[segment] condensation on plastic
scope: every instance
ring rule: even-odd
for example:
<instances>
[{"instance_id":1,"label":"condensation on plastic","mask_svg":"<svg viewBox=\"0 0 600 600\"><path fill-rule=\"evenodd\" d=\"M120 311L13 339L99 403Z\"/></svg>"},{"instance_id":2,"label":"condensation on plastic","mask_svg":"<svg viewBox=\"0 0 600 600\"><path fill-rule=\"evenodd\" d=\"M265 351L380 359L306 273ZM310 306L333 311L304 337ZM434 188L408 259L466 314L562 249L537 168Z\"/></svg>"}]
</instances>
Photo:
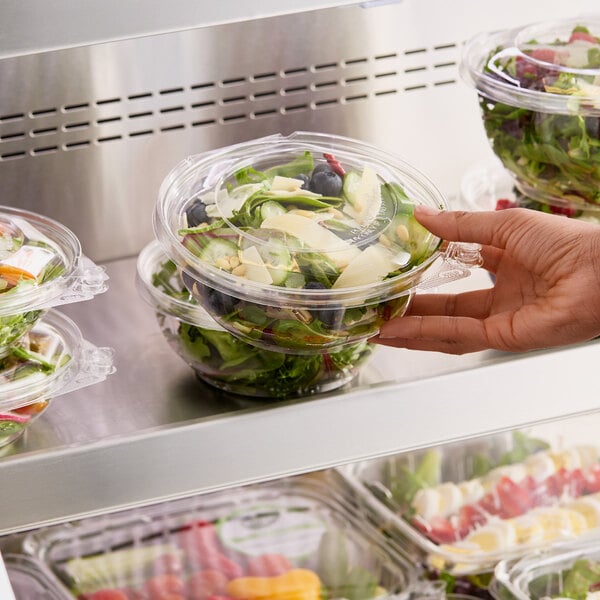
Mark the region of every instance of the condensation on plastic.
<instances>
[{"instance_id":1,"label":"condensation on plastic","mask_svg":"<svg viewBox=\"0 0 600 600\"><path fill-rule=\"evenodd\" d=\"M53 372L42 377L30 381L26 376L16 382L0 385L0 410L7 411L41 401L50 399L102 381L116 370L113 364L114 351L110 348L95 346L83 338L79 329L72 320L55 310L50 310L36 325L33 329L45 330L61 342L63 349L61 359L68 356L69 360L63 365L57 364Z\"/></svg>"}]
</instances>

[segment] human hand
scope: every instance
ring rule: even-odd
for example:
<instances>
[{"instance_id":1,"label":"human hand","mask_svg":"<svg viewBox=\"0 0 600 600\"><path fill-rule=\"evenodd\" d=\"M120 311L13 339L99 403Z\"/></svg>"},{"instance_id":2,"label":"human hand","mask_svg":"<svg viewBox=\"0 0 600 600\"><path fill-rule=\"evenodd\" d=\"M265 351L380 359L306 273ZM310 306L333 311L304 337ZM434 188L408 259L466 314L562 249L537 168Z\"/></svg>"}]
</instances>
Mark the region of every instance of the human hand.
<instances>
[{"instance_id":1,"label":"human hand","mask_svg":"<svg viewBox=\"0 0 600 600\"><path fill-rule=\"evenodd\" d=\"M445 240L478 243L482 246L483 267L495 275L495 285L490 288L455 294L416 294L405 316L393 319L383 325L378 336L370 340L381 345L458 354L490 349L509 351L522 351L566 345L591 339L600 335L600 226L589 223L525 209L514 208L496 212L435 211L418 206L415 211L416 219L434 234Z\"/></svg>"}]
</instances>

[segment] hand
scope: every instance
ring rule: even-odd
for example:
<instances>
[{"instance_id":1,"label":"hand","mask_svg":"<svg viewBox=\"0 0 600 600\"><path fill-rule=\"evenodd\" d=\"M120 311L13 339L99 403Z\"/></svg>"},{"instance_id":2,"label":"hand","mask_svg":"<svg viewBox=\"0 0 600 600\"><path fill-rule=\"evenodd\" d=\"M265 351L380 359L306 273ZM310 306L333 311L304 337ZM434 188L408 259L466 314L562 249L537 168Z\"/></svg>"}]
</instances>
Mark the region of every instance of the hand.
<instances>
[{"instance_id":1,"label":"hand","mask_svg":"<svg viewBox=\"0 0 600 600\"><path fill-rule=\"evenodd\" d=\"M416 219L433 233L446 240L478 243L482 245L483 267L495 275L495 284L491 288L456 294L416 294L405 316L393 319L383 325L379 335L371 341L384 345L459 354L489 349L508 351L521 351L560 346L588 340L600 335L600 226L593 224L525 209L511 209L495 212L439 212L419 207L414 210Z\"/></svg>"}]
</instances>

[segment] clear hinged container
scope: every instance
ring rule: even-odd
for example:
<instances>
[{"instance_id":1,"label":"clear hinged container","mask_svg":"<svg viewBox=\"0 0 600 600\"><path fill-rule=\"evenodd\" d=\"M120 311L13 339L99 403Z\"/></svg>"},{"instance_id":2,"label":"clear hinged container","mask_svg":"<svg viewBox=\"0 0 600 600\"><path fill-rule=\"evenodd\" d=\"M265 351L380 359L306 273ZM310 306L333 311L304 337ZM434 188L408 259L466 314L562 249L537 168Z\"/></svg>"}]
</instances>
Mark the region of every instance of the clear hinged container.
<instances>
[{"instance_id":1,"label":"clear hinged container","mask_svg":"<svg viewBox=\"0 0 600 600\"><path fill-rule=\"evenodd\" d=\"M518 561L501 561L495 569L490 591L497 600L549 600L553 599L592 600L596 599L600 590L600 542L596 540L572 544L559 549L535 553Z\"/></svg>"},{"instance_id":2,"label":"clear hinged container","mask_svg":"<svg viewBox=\"0 0 600 600\"><path fill-rule=\"evenodd\" d=\"M58 580L45 565L31 557L19 554L8 554L3 557L7 573L14 592L15 600L68 600L72 599Z\"/></svg>"},{"instance_id":3,"label":"clear hinged container","mask_svg":"<svg viewBox=\"0 0 600 600\"><path fill-rule=\"evenodd\" d=\"M107 276L104 270L82 254L80 243L75 234L63 225L42 215L2 205L0 209L0 356L6 355L11 345L27 332L50 307L89 299L107 289Z\"/></svg>"},{"instance_id":4,"label":"clear hinged container","mask_svg":"<svg viewBox=\"0 0 600 600\"><path fill-rule=\"evenodd\" d=\"M470 267L481 262L477 247L450 245L450 249L418 223L412 213L416 204L444 210L446 200L426 177L399 159L365 143L337 136L298 132L288 136L271 136L188 158L175 167L162 183L154 216L155 233L169 257L184 270L183 281L195 298L222 327L253 346L296 354L324 352L374 336L384 321L404 313L418 288L436 285L468 275Z\"/></svg>"},{"instance_id":5,"label":"clear hinged container","mask_svg":"<svg viewBox=\"0 0 600 600\"><path fill-rule=\"evenodd\" d=\"M539 549L562 544L584 537L597 538L600 546L600 448L593 441L586 443L582 437L568 444L555 433L551 436L533 437L520 432L464 443L454 444L377 460L367 461L338 469L339 473L371 514L399 540L413 548L432 572L448 572L459 575L491 572L498 561L518 558Z\"/></svg>"},{"instance_id":6,"label":"clear hinged container","mask_svg":"<svg viewBox=\"0 0 600 600\"><path fill-rule=\"evenodd\" d=\"M495 153L511 173L520 192L532 200L568 203L578 205L600 205L600 174L596 168L600 155L600 147L597 142L600 129L600 20L597 14L554 22L538 23L515 29L479 34L466 44L461 63L461 71L465 79L477 90L484 128Z\"/></svg>"},{"instance_id":7,"label":"clear hinged container","mask_svg":"<svg viewBox=\"0 0 600 600\"><path fill-rule=\"evenodd\" d=\"M183 283L181 274L174 263L168 259L159 243L155 240L143 249L137 260L137 287L142 297L155 311L158 324L167 342L184 361L191 366L199 378L220 389L245 396L268 398L286 398L330 391L344 385L353 379L374 350L374 346L365 340L354 343L328 353L315 353L311 355L294 355L257 348L237 338L218 324L193 298Z\"/></svg>"},{"instance_id":8,"label":"clear hinged container","mask_svg":"<svg viewBox=\"0 0 600 600\"><path fill-rule=\"evenodd\" d=\"M25 542L25 550L45 563L76 597L94 598L95 592L121 592L120 598L162 598L161 593L178 600L205 600L210 597L226 597L232 600L259 600L281 598L296 600L396 598L408 598L416 583L416 570L396 551L387 547L385 540L377 531L359 519L342 500L333 498L332 488L318 482L295 478L165 503L144 509L89 519L31 534Z\"/></svg>"},{"instance_id":9,"label":"clear hinged container","mask_svg":"<svg viewBox=\"0 0 600 600\"><path fill-rule=\"evenodd\" d=\"M49 310L18 343L12 345L7 355L0 359L0 446L14 442L48 407L53 398L101 381L114 371L112 349L97 347L83 338L80 331L73 321L56 310Z\"/></svg>"}]
</instances>

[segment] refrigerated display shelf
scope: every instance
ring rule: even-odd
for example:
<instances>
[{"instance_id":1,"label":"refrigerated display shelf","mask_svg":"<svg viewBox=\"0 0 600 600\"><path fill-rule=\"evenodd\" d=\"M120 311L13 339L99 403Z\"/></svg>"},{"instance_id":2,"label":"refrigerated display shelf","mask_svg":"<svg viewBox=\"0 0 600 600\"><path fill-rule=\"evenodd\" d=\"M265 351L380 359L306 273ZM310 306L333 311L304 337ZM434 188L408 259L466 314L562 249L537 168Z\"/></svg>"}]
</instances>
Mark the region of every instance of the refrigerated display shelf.
<instances>
[{"instance_id":1,"label":"refrigerated display shelf","mask_svg":"<svg viewBox=\"0 0 600 600\"><path fill-rule=\"evenodd\" d=\"M135 258L105 264L111 282L108 292L86 303L67 306L63 310L77 322L86 338L98 345L114 347L117 372L101 384L58 398L18 444L10 448L0 460L0 475L4 484L0 489L0 535L95 514L301 473L317 471L329 467L593 411L599 408L594 366L600 360L600 340L564 349L516 355L489 351L457 357L380 347L353 384L330 394L276 403L238 398L213 389L199 382L163 339L151 310L141 301L135 288ZM490 284L485 271L475 271L470 278L449 285L466 289Z\"/></svg>"}]
</instances>

